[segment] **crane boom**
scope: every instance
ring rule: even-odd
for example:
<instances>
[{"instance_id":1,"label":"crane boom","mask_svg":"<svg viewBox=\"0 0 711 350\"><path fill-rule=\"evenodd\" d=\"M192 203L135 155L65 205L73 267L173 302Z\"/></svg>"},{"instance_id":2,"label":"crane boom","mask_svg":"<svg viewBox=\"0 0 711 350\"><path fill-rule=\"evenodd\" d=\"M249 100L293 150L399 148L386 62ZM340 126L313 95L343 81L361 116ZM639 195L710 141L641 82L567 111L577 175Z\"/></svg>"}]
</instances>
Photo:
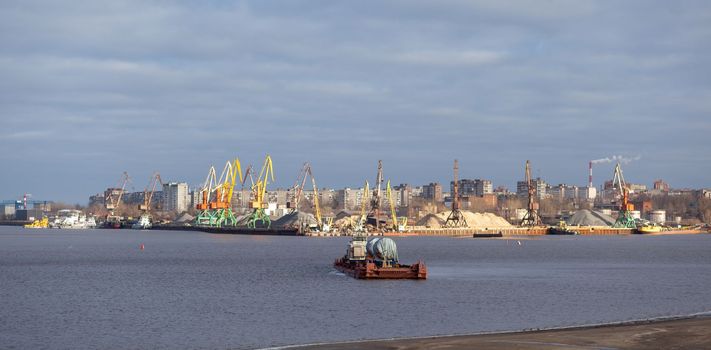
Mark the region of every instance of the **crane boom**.
<instances>
[{"instance_id":1,"label":"crane boom","mask_svg":"<svg viewBox=\"0 0 711 350\"><path fill-rule=\"evenodd\" d=\"M152 176L147 187L145 188L144 193L144 203L141 205L139 205L139 209L147 213L150 211L152 200L157 184L159 183L163 186L162 180L159 173L155 172Z\"/></svg>"},{"instance_id":2,"label":"crane boom","mask_svg":"<svg viewBox=\"0 0 711 350\"><path fill-rule=\"evenodd\" d=\"M310 167L308 172L312 182L314 199L313 199L315 214L315 216L319 230L323 232L323 223L319 201L318 187L317 187L315 179L312 173Z\"/></svg>"},{"instance_id":3,"label":"crane boom","mask_svg":"<svg viewBox=\"0 0 711 350\"><path fill-rule=\"evenodd\" d=\"M371 214L375 219L375 226L377 230L379 227L380 214L382 191L383 177L382 164L382 160L378 160L378 166L375 185L370 202L371 202Z\"/></svg>"},{"instance_id":4,"label":"crane boom","mask_svg":"<svg viewBox=\"0 0 711 350\"><path fill-rule=\"evenodd\" d=\"M302 167L294 185L293 190L293 197L291 202L287 203L292 212L299 210L299 205L303 192L306 182L307 177L311 172L311 167L309 163L305 162Z\"/></svg>"},{"instance_id":5,"label":"crane boom","mask_svg":"<svg viewBox=\"0 0 711 350\"><path fill-rule=\"evenodd\" d=\"M130 178L127 172L124 171L119 182L120 185L117 188L119 193L115 197L111 190L108 195L109 195L108 201L106 201L106 207L111 213L113 216L113 211L118 208L121 202L122 197L124 193L127 183L130 182Z\"/></svg>"},{"instance_id":6,"label":"crane boom","mask_svg":"<svg viewBox=\"0 0 711 350\"><path fill-rule=\"evenodd\" d=\"M392 226L394 231L398 231L398 222L395 210L395 207L394 202L392 196L392 192L390 184L390 180L387 181L386 189L386 193L389 203L391 215L392 222Z\"/></svg>"},{"instance_id":7,"label":"crane boom","mask_svg":"<svg viewBox=\"0 0 711 350\"><path fill-rule=\"evenodd\" d=\"M266 199L266 189L269 181L274 182L274 176L272 158L268 155L266 155L265 160L256 182L252 187L252 195L253 199L250 204L251 208L255 211L247 218L247 226L255 229L257 221L260 221L268 227L271 225L271 221L265 210L267 206Z\"/></svg>"}]
</instances>

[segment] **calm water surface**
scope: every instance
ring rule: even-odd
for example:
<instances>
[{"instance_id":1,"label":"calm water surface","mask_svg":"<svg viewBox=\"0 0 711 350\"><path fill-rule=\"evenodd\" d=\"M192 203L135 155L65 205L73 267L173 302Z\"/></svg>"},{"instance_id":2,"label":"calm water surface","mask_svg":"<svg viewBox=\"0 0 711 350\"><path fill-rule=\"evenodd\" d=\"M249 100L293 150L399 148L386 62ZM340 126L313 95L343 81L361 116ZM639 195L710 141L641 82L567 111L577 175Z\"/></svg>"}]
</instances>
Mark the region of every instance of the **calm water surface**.
<instances>
[{"instance_id":1,"label":"calm water surface","mask_svg":"<svg viewBox=\"0 0 711 350\"><path fill-rule=\"evenodd\" d=\"M429 269L428 281L359 281L335 272L330 264L346 250L347 238L320 238L220 235L192 232L114 230L30 230L0 226L0 348L20 349L57 348L199 348L218 349L249 348L318 342L511 330L586 324L711 311L711 236L547 237L519 240L417 237L396 239L402 262L424 259Z\"/></svg>"}]
</instances>

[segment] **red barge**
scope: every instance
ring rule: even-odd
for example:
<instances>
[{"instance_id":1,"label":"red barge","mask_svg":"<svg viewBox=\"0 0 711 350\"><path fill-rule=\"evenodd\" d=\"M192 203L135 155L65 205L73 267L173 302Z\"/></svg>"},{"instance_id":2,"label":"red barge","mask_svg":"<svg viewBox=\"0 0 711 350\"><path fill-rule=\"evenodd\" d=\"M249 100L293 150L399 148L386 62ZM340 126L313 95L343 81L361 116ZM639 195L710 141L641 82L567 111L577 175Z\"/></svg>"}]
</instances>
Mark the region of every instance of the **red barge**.
<instances>
[{"instance_id":1,"label":"red barge","mask_svg":"<svg viewBox=\"0 0 711 350\"><path fill-rule=\"evenodd\" d=\"M345 274L358 279L427 279L427 269L424 263L420 261L412 265L402 265L398 264L384 267L373 260L359 261L357 262L351 261L346 257L335 260L334 267Z\"/></svg>"},{"instance_id":2,"label":"red barge","mask_svg":"<svg viewBox=\"0 0 711 350\"><path fill-rule=\"evenodd\" d=\"M334 267L338 270L349 276L359 279L427 279L427 269L424 263L421 261L411 265L406 265L398 263L397 250L394 241L389 238L375 238L368 242L366 236L362 235L355 235L349 244L346 255L338 259L334 263Z\"/></svg>"}]
</instances>

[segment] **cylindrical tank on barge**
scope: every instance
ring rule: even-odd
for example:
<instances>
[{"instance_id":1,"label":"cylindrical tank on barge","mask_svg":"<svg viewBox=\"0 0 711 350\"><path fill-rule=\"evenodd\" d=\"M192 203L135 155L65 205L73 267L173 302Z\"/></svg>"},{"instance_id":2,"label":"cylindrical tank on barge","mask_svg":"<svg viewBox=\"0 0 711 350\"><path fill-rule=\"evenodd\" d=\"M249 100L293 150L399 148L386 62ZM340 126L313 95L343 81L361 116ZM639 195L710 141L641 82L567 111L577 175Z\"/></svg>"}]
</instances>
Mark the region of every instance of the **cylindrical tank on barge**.
<instances>
[{"instance_id":1,"label":"cylindrical tank on barge","mask_svg":"<svg viewBox=\"0 0 711 350\"><path fill-rule=\"evenodd\" d=\"M649 220L654 223L660 224L664 224L666 221L666 211L664 210L654 210L650 212L649 216Z\"/></svg>"},{"instance_id":2,"label":"cylindrical tank on barge","mask_svg":"<svg viewBox=\"0 0 711 350\"><path fill-rule=\"evenodd\" d=\"M385 237L377 237L372 239L367 243L366 248L368 253L375 258L381 260L395 261L396 262L398 261L398 257L397 248L395 243L392 239Z\"/></svg>"}]
</instances>

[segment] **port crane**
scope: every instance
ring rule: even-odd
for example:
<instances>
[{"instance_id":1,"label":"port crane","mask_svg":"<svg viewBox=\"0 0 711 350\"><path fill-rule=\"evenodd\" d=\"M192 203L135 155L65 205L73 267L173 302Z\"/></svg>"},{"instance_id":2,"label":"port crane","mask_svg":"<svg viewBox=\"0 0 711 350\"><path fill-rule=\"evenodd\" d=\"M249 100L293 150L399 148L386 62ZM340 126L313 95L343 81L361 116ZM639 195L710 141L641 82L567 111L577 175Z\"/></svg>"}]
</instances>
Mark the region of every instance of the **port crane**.
<instances>
[{"instance_id":1,"label":"port crane","mask_svg":"<svg viewBox=\"0 0 711 350\"><path fill-rule=\"evenodd\" d=\"M381 208L382 196L383 174L382 167L382 160L379 159L376 179L370 200L371 207L370 211L369 216L374 218L374 227L379 231L380 212Z\"/></svg>"},{"instance_id":2,"label":"port crane","mask_svg":"<svg viewBox=\"0 0 711 350\"><path fill-rule=\"evenodd\" d=\"M521 226L525 226L532 227L541 224L541 219L538 213L539 204L534 202L534 198L536 193L536 189L533 185L530 169L530 163L527 159L525 167L525 180L527 184L527 193L528 195L527 210L522 219L520 223Z\"/></svg>"},{"instance_id":3,"label":"port crane","mask_svg":"<svg viewBox=\"0 0 711 350\"><path fill-rule=\"evenodd\" d=\"M220 178L216 177L215 167L211 167L203 187L200 192L201 202L197 205L197 209L201 210L197 218L197 224L217 227L221 227L226 225L235 226L237 221L233 211L231 202L238 176L241 183L242 181L241 163L237 157L232 161L227 161L221 173Z\"/></svg>"},{"instance_id":4,"label":"port crane","mask_svg":"<svg viewBox=\"0 0 711 350\"><path fill-rule=\"evenodd\" d=\"M114 211L117 209L121 202L122 197L125 191L125 188L128 182L130 182L130 178L127 172L124 171L119 181L119 186L114 189L118 189L118 193L114 193L113 189L107 193L107 197L105 199L105 206L108 211L110 215L114 216Z\"/></svg>"},{"instance_id":5,"label":"port crane","mask_svg":"<svg viewBox=\"0 0 711 350\"><path fill-rule=\"evenodd\" d=\"M214 211L215 222L215 226L220 227L224 225L234 226L237 224L237 220L232 209L232 200L234 192L234 188L239 176L239 182L243 182L241 163L237 157L232 162L228 161L225 165L221 174L217 182L218 186L215 192L215 200L210 205L210 209Z\"/></svg>"},{"instance_id":6,"label":"port crane","mask_svg":"<svg viewBox=\"0 0 711 350\"><path fill-rule=\"evenodd\" d=\"M143 203L138 206L138 209L142 212L137 223L135 224L135 228L147 229L152 226L152 218L150 212L152 200L156 187L158 183L163 184L159 173L155 172L152 176L147 187L145 188L143 196Z\"/></svg>"},{"instance_id":7,"label":"port crane","mask_svg":"<svg viewBox=\"0 0 711 350\"><path fill-rule=\"evenodd\" d=\"M119 186L116 187L107 191L105 199L105 206L108 212L105 222L110 226L116 228L120 228L121 224L121 217L115 214L116 211L121 203L122 198L125 191L126 185L131 181L128 173L124 171L119 181Z\"/></svg>"},{"instance_id":8,"label":"port crane","mask_svg":"<svg viewBox=\"0 0 711 350\"><path fill-rule=\"evenodd\" d=\"M216 169L212 166L208 169L208 173L204 182L198 193L199 202L196 206L198 213L196 220L196 225L204 225L211 226L214 222L213 216L208 204L213 200L213 191L217 186Z\"/></svg>"},{"instance_id":9,"label":"port crane","mask_svg":"<svg viewBox=\"0 0 711 350\"><path fill-rule=\"evenodd\" d=\"M407 224L407 217L402 217L398 218L396 215L395 206L395 201L393 198L392 189L390 185L390 180L388 180L386 186L386 194L389 204L393 231L398 232L404 232Z\"/></svg>"},{"instance_id":10,"label":"port crane","mask_svg":"<svg viewBox=\"0 0 711 350\"><path fill-rule=\"evenodd\" d=\"M618 216L613 226L619 228L636 228L636 223L630 212L634 209L634 205L629 202L629 189L624 179L620 163L618 162L615 168L613 180L613 185L618 191L620 198L620 202Z\"/></svg>"},{"instance_id":11,"label":"port crane","mask_svg":"<svg viewBox=\"0 0 711 350\"><path fill-rule=\"evenodd\" d=\"M303 192L304 187L306 183L307 177L311 172L311 167L309 163L305 162L302 167L299 175L292 189L292 196L291 200L287 203L287 207L290 211L292 213L299 210L299 205Z\"/></svg>"},{"instance_id":12,"label":"port crane","mask_svg":"<svg viewBox=\"0 0 711 350\"><path fill-rule=\"evenodd\" d=\"M264 162L256 182L252 186L252 200L249 204L253 210L252 214L247 219L247 226L250 228L256 228L257 221L259 221L268 228L271 226L271 221L265 210L267 207L266 189L270 179L274 182L273 164L270 156L266 155Z\"/></svg>"},{"instance_id":13,"label":"port crane","mask_svg":"<svg viewBox=\"0 0 711 350\"><path fill-rule=\"evenodd\" d=\"M163 184L159 173L155 172L152 176L147 187L145 188L144 193L144 202L139 205L138 209L142 211L143 213L148 214L150 210L153 196L155 192L157 184Z\"/></svg>"},{"instance_id":14,"label":"port crane","mask_svg":"<svg viewBox=\"0 0 711 350\"><path fill-rule=\"evenodd\" d=\"M319 197L318 188L316 184L315 179L313 175L310 167L309 166L308 173L311 178L313 189L313 204L315 213L315 217L317 222L317 228L319 232L329 232L331 227L333 223L333 217L322 217L321 209L319 201Z\"/></svg>"},{"instance_id":15,"label":"port crane","mask_svg":"<svg viewBox=\"0 0 711 350\"><path fill-rule=\"evenodd\" d=\"M460 205L458 191L459 182L458 181L458 161L459 160L455 159L453 168L454 174L454 178L452 196L452 204L451 211L447 218L445 222L445 227L450 227L454 228L459 227L469 227L464 216L460 209Z\"/></svg>"},{"instance_id":16,"label":"port crane","mask_svg":"<svg viewBox=\"0 0 711 350\"><path fill-rule=\"evenodd\" d=\"M248 204L245 204L245 198L244 193L245 183L249 178L250 182L249 187L251 193L251 187L255 185L254 178L254 172L252 164L249 164L245 171L244 176L242 177L240 193L240 201L239 205L243 208L248 207ZM249 201L249 196L246 196L247 203Z\"/></svg>"},{"instance_id":17,"label":"port crane","mask_svg":"<svg viewBox=\"0 0 711 350\"><path fill-rule=\"evenodd\" d=\"M333 222L333 217L323 217L319 201L319 194L317 185L312 170L311 166L307 161L303 166L295 184L293 188L293 196L292 201L287 203L287 207L291 209L291 213L299 210L299 205L308 176L310 177L313 190L313 199L312 201L314 210L314 214L317 224L315 227L308 228L320 232L329 232Z\"/></svg>"},{"instance_id":18,"label":"port crane","mask_svg":"<svg viewBox=\"0 0 711 350\"><path fill-rule=\"evenodd\" d=\"M367 233L367 208L369 197L370 192L369 185L368 181L366 179L363 189L361 199L360 215L354 229L355 232L360 233Z\"/></svg>"}]
</instances>

